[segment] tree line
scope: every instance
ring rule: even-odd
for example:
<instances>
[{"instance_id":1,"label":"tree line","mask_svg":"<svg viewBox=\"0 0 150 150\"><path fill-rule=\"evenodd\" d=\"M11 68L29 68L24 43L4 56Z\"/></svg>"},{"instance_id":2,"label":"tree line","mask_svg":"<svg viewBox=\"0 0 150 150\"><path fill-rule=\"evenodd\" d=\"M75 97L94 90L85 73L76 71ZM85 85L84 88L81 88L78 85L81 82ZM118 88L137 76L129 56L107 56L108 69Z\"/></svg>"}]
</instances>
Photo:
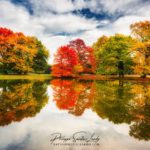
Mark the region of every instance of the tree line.
<instances>
[{"instance_id":1,"label":"tree line","mask_svg":"<svg viewBox=\"0 0 150 150\"><path fill-rule=\"evenodd\" d=\"M119 74L120 77L122 77L126 74L140 74L142 78L147 76L146 75L150 74L150 21L145 21L143 22L138 22L133 24L132 23L130 27L132 35L128 36L121 34L117 34L108 37L104 35L98 38L98 40L90 47L86 46L83 40L79 39L71 41L68 45L60 47L57 52L55 56L54 64L52 68L52 74L59 77L66 76L75 76L81 74L87 73L89 74L93 73L105 75L115 75Z\"/></svg>"},{"instance_id":2,"label":"tree line","mask_svg":"<svg viewBox=\"0 0 150 150\"><path fill-rule=\"evenodd\" d=\"M58 77L75 77L81 74L91 74L114 75L118 75L122 77L126 74L140 74L142 78L147 76L146 75L150 74L150 21L145 21L141 22L137 22L130 25L131 35L127 36L122 34L117 34L110 36L102 35L104 36L99 37L97 41L91 46L87 46L82 39L76 39L71 41L66 45L60 46L57 51L54 57L54 62L52 66L52 75ZM0 72L5 74L9 74L13 73L17 74L38 73L45 73L49 67L47 62L49 54L47 48L35 37L26 36L22 33L15 33L8 29L4 28L0 28Z\"/></svg>"}]
</instances>

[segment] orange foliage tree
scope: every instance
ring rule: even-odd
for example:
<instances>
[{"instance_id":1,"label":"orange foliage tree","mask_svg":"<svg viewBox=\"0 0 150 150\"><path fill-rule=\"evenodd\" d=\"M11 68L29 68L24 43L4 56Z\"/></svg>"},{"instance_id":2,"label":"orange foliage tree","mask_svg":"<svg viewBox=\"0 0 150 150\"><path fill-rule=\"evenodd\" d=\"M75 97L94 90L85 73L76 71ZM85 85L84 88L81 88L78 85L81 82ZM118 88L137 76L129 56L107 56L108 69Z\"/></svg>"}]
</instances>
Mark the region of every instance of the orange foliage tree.
<instances>
[{"instance_id":1,"label":"orange foliage tree","mask_svg":"<svg viewBox=\"0 0 150 150\"><path fill-rule=\"evenodd\" d=\"M0 28L0 71L3 73L10 74L8 73L22 74L26 74L26 73L34 71L33 66L36 63L34 58L40 53L38 43L39 41L34 37L25 36L23 33L15 33L12 31L6 28ZM42 65L42 62L40 62L39 65ZM45 56L48 57L48 55ZM43 53L42 55L44 55ZM39 63L39 60L38 61Z\"/></svg>"},{"instance_id":2,"label":"orange foliage tree","mask_svg":"<svg viewBox=\"0 0 150 150\"><path fill-rule=\"evenodd\" d=\"M139 40L143 42L145 41L149 41L150 37L150 21L143 21L141 22L137 22L133 24L131 24L130 29L131 27L132 34Z\"/></svg>"}]
</instances>

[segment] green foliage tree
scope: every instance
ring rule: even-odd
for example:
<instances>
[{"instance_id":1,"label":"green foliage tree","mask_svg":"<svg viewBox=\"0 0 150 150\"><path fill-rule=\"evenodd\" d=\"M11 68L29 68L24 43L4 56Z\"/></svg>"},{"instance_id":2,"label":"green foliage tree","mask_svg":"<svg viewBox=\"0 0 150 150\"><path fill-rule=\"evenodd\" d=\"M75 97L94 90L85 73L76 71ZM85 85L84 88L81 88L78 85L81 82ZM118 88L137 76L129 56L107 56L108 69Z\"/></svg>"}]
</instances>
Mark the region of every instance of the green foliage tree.
<instances>
[{"instance_id":1,"label":"green foliage tree","mask_svg":"<svg viewBox=\"0 0 150 150\"><path fill-rule=\"evenodd\" d=\"M98 42L100 43L101 42L101 44L94 43L93 47L97 47L95 49L96 52L95 53L98 61L97 62L97 73L100 74L118 74L123 76L125 72L126 73L130 73L131 69L132 64L133 65L131 56L131 52L130 50L132 46L132 39L131 37L118 34L114 35L116 36L112 36L108 39L105 37L100 38ZM99 47L99 50L98 48L96 45L100 46ZM102 42L100 41L104 41Z\"/></svg>"},{"instance_id":2,"label":"green foliage tree","mask_svg":"<svg viewBox=\"0 0 150 150\"><path fill-rule=\"evenodd\" d=\"M33 68L35 73L46 73L47 69L48 69L48 65L47 60L49 56L48 50L46 48L41 42L42 41L40 41L36 38L34 38L36 43L37 53L35 57L33 59Z\"/></svg>"},{"instance_id":3,"label":"green foliage tree","mask_svg":"<svg viewBox=\"0 0 150 150\"><path fill-rule=\"evenodd\" d=\"M103 45L107 42L109 38L106 36L104 35L99 38L98 39L92 46L93 50L94 50L94 54L96 62L96 68L99 68L100 67L100 63L99 63L101 60L101 54L100 56L102 49Z\"/></svg>"}]
</instances>

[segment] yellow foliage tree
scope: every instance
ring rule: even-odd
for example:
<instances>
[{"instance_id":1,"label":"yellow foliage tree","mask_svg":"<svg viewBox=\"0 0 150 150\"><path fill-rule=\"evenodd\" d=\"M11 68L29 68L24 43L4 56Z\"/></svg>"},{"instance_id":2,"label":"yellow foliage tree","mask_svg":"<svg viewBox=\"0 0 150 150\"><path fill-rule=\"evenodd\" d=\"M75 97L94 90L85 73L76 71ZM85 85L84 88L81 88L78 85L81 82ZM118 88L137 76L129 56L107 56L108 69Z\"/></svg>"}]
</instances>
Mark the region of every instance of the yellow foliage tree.
<instances>
[{"instance_id":1,"label":"yellow foliage tree","mask_svg":"<svg viewBox=\"0 0 150 150\"><path fill-rule=\"evenodd\" d=\"M146 75L150 73L150 21L145 21L143 22L138 22L134 24L133 23L130 27L133 35L136 37L137 41L135 44L135 46L133 48L134 54L134 58L133 58L136 65L135 65L134 69L135 73L140 74L141 74L141 77L146 77Z\"/></svg>"}]
</instances>

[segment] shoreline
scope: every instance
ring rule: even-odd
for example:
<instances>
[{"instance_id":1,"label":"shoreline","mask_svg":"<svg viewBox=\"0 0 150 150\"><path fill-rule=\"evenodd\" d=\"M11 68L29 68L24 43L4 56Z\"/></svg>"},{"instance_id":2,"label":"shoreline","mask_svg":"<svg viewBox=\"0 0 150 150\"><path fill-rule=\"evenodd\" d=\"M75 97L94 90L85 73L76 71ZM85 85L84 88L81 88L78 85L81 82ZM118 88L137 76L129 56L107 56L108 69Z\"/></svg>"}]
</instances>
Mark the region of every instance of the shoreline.
<instances>
[{"instance_id":1,"label":"shoreline","mask_svg":"<svg viewBox=\"0 0 150 150\"><path fill-rule=\"evenodd\" d=\"M50 74L34 74L20 75L4 75L0 74L0 80L18 80L23 79L21 80L25 79L34 80L38 80L51 79L52 77L52 75Z\"/></svg>"},{"instance_id":2,"label":"shoreline","mask_svg":"<svg viewBox=\"0 0 150 150\"><path fill-rule=\"evenodd\" d=\"M150 76L148 76L145 78L141 78L140 75L125 75L124 78L119 78L118 75L81 75L83 76L78 76L78 79L81 80L118 80L131 81L135 81L146 82L150 82Z\"/></svg>"},{"instance_id":3,"label":"shoreline","mask_svg":"<svg viewBox=\"0 0 150 150\"><path fill-rule=\"evenodd\" d=\"M68 78L70 77L66 78L68 77L60 78L54 77L53 78L51 74L36 74L20 75L4 75L0 74L0 80L5 80L26 79L33 80L48 79L70 79L85 80L103 80L101 81L106 80L106 81L109 80L117 80L132 81L148 82L150 82L150 75L145 78L141 78L140 75L125 75L124 78L119 78L118 75L87 75L89 74L81 75L76 77Z\"/></svg>"}]
</instances>

